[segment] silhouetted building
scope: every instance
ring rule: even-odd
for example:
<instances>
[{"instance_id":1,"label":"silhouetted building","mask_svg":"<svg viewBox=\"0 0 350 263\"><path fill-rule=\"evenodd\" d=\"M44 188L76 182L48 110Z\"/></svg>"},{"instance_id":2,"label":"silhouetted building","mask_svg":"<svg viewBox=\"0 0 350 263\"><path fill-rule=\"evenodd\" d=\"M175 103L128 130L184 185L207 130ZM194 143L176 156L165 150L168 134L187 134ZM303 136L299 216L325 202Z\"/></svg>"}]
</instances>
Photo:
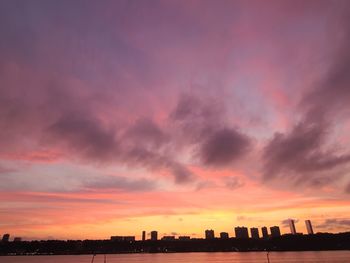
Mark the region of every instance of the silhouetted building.
<instances>
[{"instance_id":1,"label":"silhouetted building","mask_svg":"<svg viewBox=\"0 0 350 263\"><path fill-rule=\"evenodd\" d=\"M174 241L175 240L175 236L164 236L160 239L162 240L167 241Z\"/></svg>"},{"instance_id":2,"label":"silhouetted building","mask_svg":"<svg viewBox=\"0 0 350 263\"><path fill-rule=\"evenodd\" d=\"M271 237L277 237L281 236L280 228L277 226L272 226L274 227L270 227Z\"/></svg>"},{"instance_id":3,"label":"silhouetted building","mask_svg":"<svg viewBox=\"0 0 350 263\"><path fill-rule=\"evenodd\" d=\"M310 220L306 220L305 222L307 230L307 233L310 235L314 234L313 228Z\"/></svg>"},{"instance_id":4,"label":"silhouetted building","mask_svg":"<svg viewBox=\"0 0 350 263\"><path fill-rule=\"evenodd\" d=\"M158 240L158 232L156 231L151 231L151 240L156 241L154 240Z\"/></svg>"},{"instance_id":5,"label":"silhouetted building","mask_svg":"<svg viewBox=\"0 0 350 263\"><path fill-rule=\"evenodd\" d=\"M266 239L269 237L268 232L268 231L267 227L263 227L261 228L262 232L262 236L265 240Z\"/></svg>"},{"instance_id":6,"label":"silhouetted building","mask_svg":"<svg viewBox=\"0 0 350 263\"><path fill-rule=\"evenodd\" d=\"M223 239L229 239L229 234L226 232L221 232L220 234L220 238Z\"/></svg>"},{"instance_id":7,"label":"silhouetted building","mask_svg":"<svg viewBox=\"0 0 350 263\"><path fill-rule=\"evenodd\" d=\"M242 226L244 227L235 227L235 237L238 238L244 238L248 239L249 238L248 229L249 228Z\"/></svg>"},{"instance_id":8,"label":"silhouetted building","mask_svg":"<svg viewBox=\"0 0 350 263\"><path fill-rule=\"evenodd\" d=\"M111 236L111 241L135 241L135 236Z\"/></svg>"},{"instance_id":9,"label":"silhouetted building","mask_svg":"<svg viewBox=\"0 0 350 263\"><path fill-rule=\"evenodd\" d=\"M295 221L293 219L289 219L289 225L291 233L291 234L295 235L296 234Z\"/></svg>"},{"instance_id":10,"label":"silhouetted building","mask_svg":"<svg viewBox=\"0 0 350 263\"><path fill-rule=\"evenodd\" d=\"M191 239L190 236L179 236L178 239L182 241L187 241Z\"/></svg>"},{"instance_id":11,"label":"silhouetted building","mask_svg":"<svg viewBox=\"0 0 350 263\"><path fill-rule=\"evenodd\" d=\"M5 242L3 243L8 242L9 242L10 234L4 234L2 238L2 242Z\"/></svg>"},{"instance_id":12,"label":"silhouetted building","mask_svg":"<svg viewBox=\"0 0 350 263\"><path fill-rule=\"evenodd\" d=\"M206 230L205 233L205 238L208 239L214 239L215 238L214 231L215 230Z\"/></svg>"},{"instance_id":13,"label":"silhouetted building","mask_svg":"<svg viewBox=\"0 0 350 263\"><path fill-rule=\"evenodd\" d=\"M22 240L22 238L20 237L15 237L14 240L14 242L21 242Z\"/></svg>"},{"instance_id":14,"label":"silhouetted building","mask_svg":"<svg viewBox=\"0 0 350 263\"><path fill-rule=\"evenodd\" d=\"M250 228L251 236L251 238L255 239L259 239L259 233L258 228Z\"/></svg>"},{"instance_id":15,"label":"silhouetted building","mask_svg":"<svg viewBox=\"0 0 350 263\"><path fill-rule=\"evenodd\" d=\"M128 241L131 242L135 241L135 236L125 236L124 239L124 241Z\"/></svg>"},{"instance_id":16,"label":"silhouetted building","mask_svg":"<svg viewBox=\"0 0 350 263\"><path fill-rule=\"evenodd\" d=\"M145 241L146 239L146 231L142 231L142 241Z\"/></svg>"}]
</instances>

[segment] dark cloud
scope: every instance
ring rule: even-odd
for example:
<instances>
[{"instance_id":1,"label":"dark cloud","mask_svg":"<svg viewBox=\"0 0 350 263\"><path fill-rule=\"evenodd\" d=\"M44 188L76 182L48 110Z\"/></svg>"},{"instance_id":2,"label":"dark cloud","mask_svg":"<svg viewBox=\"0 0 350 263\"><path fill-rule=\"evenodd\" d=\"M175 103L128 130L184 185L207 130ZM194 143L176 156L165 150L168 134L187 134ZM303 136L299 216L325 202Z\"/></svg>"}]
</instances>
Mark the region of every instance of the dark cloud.
<instances>
[{"instance_id":1,"label":"dark cloud","mask_svg":"<svg viewBox=\"0 0 350 263\"><path fill-rule=\"evenodd\" d=\"M327 137L327 131L328 127L323 123L304 123L297 124L289 134L276 133L272 140L268 143L263 152L264 162L264 179L270 180L279 177L286 177L296 184L310 184L316 186L322 185L328 183L333 178L329 178L329 174L325 175L321 172L328 172L345 164L350 161L350 155L338 153L334 150L328 149L324 149Z\"/></svg>"},{"instance_id":2,"label":"dark cloud","mask_svg":"<svg viewBox=\"0 0 350 263\"><path fill-rule=\"evenodd\" d=\"M99 176L99 177L92 180L90 180L84 184L84 188L85 187L92 190L101 189L129 191L150 191L156 189L157 185L155 181L151 181L144 178L139 179L125 178L127 177L117 176Z\"/></svg>"},{"instance_id":3,"label":"dark cloud","mask_svg":"<svg viewBox=\"0 0 350 263\"><path fill-rule=\"evenodd\" d=\"M140 118L142 119L138 119L130 128L129 127L125 134L124 139L129 140L135 141L139 144L141 144L150 147L158 147L168 141L169 137L159 126L150 119L148 118Z\"/></svg>"},{"instance_id":4,"label":"dark cloud","mask_svg":"<svg viewBox=\"0 0 350 263\"><path fill-rule=\"evenodd\" d=\"M175 129L182 131L182 138L186 144L192 144L201 141L214 132L224 126L225 120L225 109L224 104L220 98L206 98L202 95L190 94L182 94L179 98L179 100L174 110L170 114L170 121L175 123Z\"/></svg>"},{"instance_id":5,"label":"dark cloud","mask_svg":"<svg viewBox=\"0 0 350 263\"><path fill-rule=\"evenodd\" d=\"M350 183L348 183L345 189L345 192L349 194L350 194Z\"/></svg>"},{"instance_id":6,"label":"dark cloud","mask_svg":"<svg viewBox=\"0 0 350 263\"><path fill-rule=\"evenodd\" d=\"M185 144L194 146L195 154L203 165L209 166L220 167L229 165L247 153L251 145L251 141L249 137L228 125L226 118L226 113L224 104L222 100L214 98L205 98L198 95L187 95L181 96L175 109L170 115L171 119L183 133L182 138Z\"/></svg>"},{"instance_id":7,"label":"dark cloud","mask_svg":"<svg viewBox=\"0 0 350 263\"><path fill-rule=\"evenodd\" d=\"M294 220L295 223L297 223L300 221L297 219L293 219L289 218L281 221L281 225L284 227L289 227L289 224L290 220Z\"/></svg>"},{"instance_id":8,"label":"dark cloud","mask_svg":"<svg viewBox=\"0 0 350 263\"><path fill-rule=\"evenodd\" d=\"M283 133L276 133L266 146L263 152L264 168L264 179L284 178L294 183L299 186L305 184L317 187L328 184L330 184L349 171L346 165L350 163L350 153L345 151L337 145L331 145L330 135L336 122L342 122L347 120L350 112L348 105L350 98L350 49L349 51L350 40L348 4L343 15L339 15L333 25L327 25L333 28L331 35L334 40L332 48L335 47L330 60L327 65L327 69L311 91L307 92L301 101L302 116L301 121L294 126L289 132ZM341 5L346 4L342 2Z\"/></svg>"},{"instance_id":9,"label":"dark cloud","mask_svg":"<svg viewBox=\"0 0 350 263\"><path fill-rule=\"evenodd\" d=\"M47 129L48 133L55 141L55 143L61 143L65 145L74 152L80 153L83 156L91 159L100 160L109 160L116 157L118 154L118 144L116 140L114 131L109 131L103 128L102 124L97 119L89 118L82 113L80 116L74 113L67 113L60 118Z\"/></svg>"},{"instance_id":10,"label":"dark cloud","mask_svg":"<svg viewBox=\"0 0 350 263\"><path fill-rule=\"evenodd\" d=\"M334 218L330 218L332 219L327 219L321 224L317 225L317 228L321 229L325 229L329 230L342 228L343 229L348 229L350 226L350 219Z\"/></svg>"},{"instance_id":11,"label":"dark cloud","mask_svg":"<svg viewBox=\"0 0 350 263\"><path fill-rule=\"evenodd\" d=\"M250 145L250 141L248 137L244 135L233 129L224 128L216 131L200 146L199 152L199 156L201 160L205 165L214 166L224 166L230 164L245 154L249 149Z\"/></svg>"}]
</instances>

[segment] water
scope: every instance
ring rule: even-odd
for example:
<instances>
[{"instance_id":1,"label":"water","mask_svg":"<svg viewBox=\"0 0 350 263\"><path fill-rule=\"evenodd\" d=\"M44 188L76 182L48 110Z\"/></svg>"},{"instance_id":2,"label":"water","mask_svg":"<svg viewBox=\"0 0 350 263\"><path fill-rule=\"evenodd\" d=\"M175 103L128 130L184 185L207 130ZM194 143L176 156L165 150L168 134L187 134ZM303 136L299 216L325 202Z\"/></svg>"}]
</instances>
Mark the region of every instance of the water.
<instances>
[{"instance_id":1,"label":"water","mask_svg":"<svg viewBox=\"0 0 350 263\"><path fill-rule=\"evenodd\" d=\"M180 253L158 254L121 254L107 255L107 263L258 263L267 262L266 253L262 252L229 252L225 253ZM328 263L346 263L350 262L350 251L323 251L319 252L270 252L270 262L273 263ZM92 259L92 255L84 255L72 256L22 256L0 257L0 262L3 263L90 263ZM104 255L97 255L95 258L94 263L104 263Z\"/></svg>"}]
</instances>

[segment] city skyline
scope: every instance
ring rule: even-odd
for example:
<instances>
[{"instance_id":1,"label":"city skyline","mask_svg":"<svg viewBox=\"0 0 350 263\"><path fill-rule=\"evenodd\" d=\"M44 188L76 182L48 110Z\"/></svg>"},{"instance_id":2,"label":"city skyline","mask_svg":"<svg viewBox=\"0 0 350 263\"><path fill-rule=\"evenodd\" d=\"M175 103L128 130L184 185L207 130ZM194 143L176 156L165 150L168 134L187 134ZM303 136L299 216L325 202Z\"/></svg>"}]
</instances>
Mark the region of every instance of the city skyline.
<instances>
[{"instance_id":1,"label":"city skyline","mask_svg":"<svg viewBox=\"0 0 350 263\"><path fill-rule=\"evenodd\" d=\"M280 226L268 226L257 227L235 226L230 233L230 231L225 232L221 232L217 235L215 235L215 230L211 229L206 229L203 236L197 236L192 234L172 232L168 233L160 233L156 230L148 231L142 229L141 235L130 235L126 236L118 235L110 236L110 240L119 241L145 241L149 240L153 241L158 240L168 240L166 241L177 239L181 240L198 239L214 239L218 238L223 239L232 238L245 239L249 238L254 239L265 239L273 237L278 237L284 235L307 235L322 234L322 232L314 232L311 220L305 220L306 229L306 233L300 232L296 232L295 221L294 219L288 219L288 222L290 230L289 232L280 232ZM5 233L2 237L2 242L9 242L11 234ZM18 242L22 241L22 237L15 236L13 239L14 242ZM25 239L24 239L24 241L30 241Z\"/></svg>"},{"instance_id":2,"label":"city skyline","mask_svg":"<svg viewBox=\"0 0 350 263\"><path fill-rule=\"evenodd\" d=\"M265 227L279 226L282 233L289 232L290 218L295 220L296 232L308 233L304 219L311 220L315 232L349 232L350 224L350 52L350 0L279 1L209 0L100 0L59 0L0 0L0 233L13 233L25 239L103 239L116 233L121 236L139 235L146 229L201 238L205 229L214 229L217 236L222 232L232 233L232 226L247 226L249 235L251 227Z\"/></svg>"}]
</instances>

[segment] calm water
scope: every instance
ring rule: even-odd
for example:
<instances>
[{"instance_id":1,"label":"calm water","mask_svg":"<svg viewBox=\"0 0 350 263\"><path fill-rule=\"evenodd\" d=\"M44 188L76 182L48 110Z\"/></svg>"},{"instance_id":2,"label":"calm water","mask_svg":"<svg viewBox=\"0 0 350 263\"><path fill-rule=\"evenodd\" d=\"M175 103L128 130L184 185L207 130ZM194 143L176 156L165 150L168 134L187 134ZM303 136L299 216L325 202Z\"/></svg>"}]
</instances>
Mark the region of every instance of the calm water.
<instances>
[{"instance_id":1,"label":"calm water","mask_svg":"<svg viewBox=\"0 0 350 263\"><path fill-rule=\"evenodd\" d=\"M260 252L249 252L247 253L183 253L161 254L133 254L111 255L107 255L107 263L208 263L256 263L267 262L266 253ZM350 263L350 251L324 251L320 252L270 252L270 263L280 263L284 262L291 263L312 263L316 262L329 263ZM93 256L85 255L82 256L24 256L0 257L0 262L3 263L90 263ZM95 258L94 263L104 263L103 255L97 255Z\"/></svg>"}]
</instances>

